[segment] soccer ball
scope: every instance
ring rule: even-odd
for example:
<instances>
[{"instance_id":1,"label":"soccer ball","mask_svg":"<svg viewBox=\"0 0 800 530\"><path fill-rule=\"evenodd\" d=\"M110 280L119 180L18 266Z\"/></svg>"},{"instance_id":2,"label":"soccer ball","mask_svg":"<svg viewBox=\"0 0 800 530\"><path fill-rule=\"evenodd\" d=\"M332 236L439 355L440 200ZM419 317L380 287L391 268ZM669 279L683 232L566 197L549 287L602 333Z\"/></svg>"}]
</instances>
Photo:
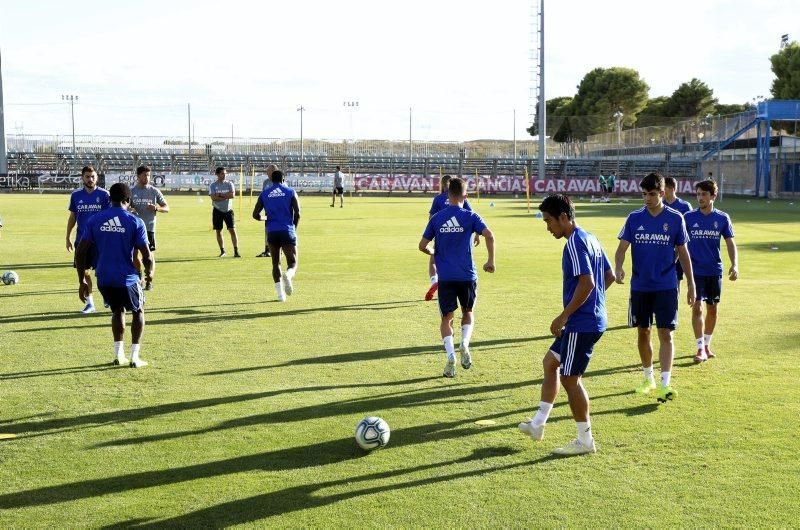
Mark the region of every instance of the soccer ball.
<instances>
[{"instance_id":1,"label":"soccer ball","mask_svg":"<svg viewBox=\"0 0 800 530\"><path fill-rule=\"evenodd\" d=\"M2 276L2 282L6 285L11 285L15 284L19 282L19 277L17 273L13 271L6 271Z\"/></svg>"},{"instance_id":2,"label":"soccer ball","mask_svg":"<svg viewBox=\"0 0 800 530\"><path fill-rule=\"evenodd\" d=\"M374 449L383 447L389 442L390 434L390 429L386 421L378 417L367 417L359 422L355 431L355 438L358 445L363 449L368 451Z\"/></svg>"}]
</instances>

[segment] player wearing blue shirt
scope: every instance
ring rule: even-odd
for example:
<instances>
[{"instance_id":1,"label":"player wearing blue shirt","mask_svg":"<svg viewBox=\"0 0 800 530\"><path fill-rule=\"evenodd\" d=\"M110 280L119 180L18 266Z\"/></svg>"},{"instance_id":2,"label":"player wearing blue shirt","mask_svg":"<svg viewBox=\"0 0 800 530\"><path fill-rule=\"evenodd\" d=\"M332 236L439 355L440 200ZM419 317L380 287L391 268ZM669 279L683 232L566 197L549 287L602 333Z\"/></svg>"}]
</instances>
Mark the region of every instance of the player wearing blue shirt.
<instances>
[{"instance_id":1,"label":"player wearing blue shirt","mask_svg":"<svg viewBox=\"0 0 800 530\"><path fill-rule=\"evenodd\" d=\"M132 341L130 367L139 368L149 364L139 358L141 336L144 328L144 295L141 288L139 275L133 263L134 249L140 252L146 281L152 281L152 259L144 221L126 210L131 202L131 189L126 183L116 183L109 189L112 207L94 215L88 222L81 242L76 250L76 261L79 283L79 296L82 301L86 301L89 285L84 272L88 267L90 250L94 249L96 257L96 273L98 287L106 303L112 311L112 331L114 339L114 365L121 365L129 363L124 354L125 310L132 312Z\"/></svg>"},{"instance_id":2,"label":"player wearing blue shirt","mask_svg":"<svg viewBox=\"0 0 800 530\"><path fill-rule=\"evenodd\" d=\"M261 216L262 209L266 215L266 225L268 244L272 260L272 274L278 299L281 303L286 300L286 295L293 294L293 285L292 280L297 271L296 231L300 216L299 204L296 193L293 189L283 184L284 180L283 173L278 170L274 170L270 177L273 184L262 191L254 207L252 214L253 218L259 221L265 220ZM285 256L287 264L287 270L282 275L280 267L280 260L281 250Z\"/></svg>"},{"instance_id":3,"label":"player wearing blue shirt","mask_svg":"<svg viewBox=\"0 0 800 530\"><path fill-rule=\"evenodd\" d=\"M538 441L543 438L545 424L548 418L559 389L559 366L561 374L560 380L566 390L570 407L577 425L577 438L564 447L554 450L555 454L572 455L596 452L589 416L589 398L581 379L591 359L593 348L607 327L605 292L615 280L608 258L598 240L576 224L574 206L567 195L555 194L547 197L539 207L548 230L556 239L567 238L562 254L563 294L563 311L551 322L550 331L556 338L543 359L544 374L538 411L530 421L519 424L519 429Z\"/></svg>"},{"instance_id":4,"label":"player wearing blue shirt","mask_svg":"<svg viewBox=\"0 0 800 530\"><path fill-rule=\"evenodd\" d=\"M277 165L273 164L269 164L265 170L267 177L264 181L262 185L262 191L266 189L272 185L271 176L274 171L278 170ZM270 257L271 255L269 248L268 237L267 223L265 220L265 230L264 245L265 243L264 251L255 257Z\"/></svg>"},{"instance_id":5,"label":"player wearing blue shirt","mask_svg":"<svg viewBox=\"0 0 800 530\"><path fill-rule=\"evenodd\" d=\"M615 274L617 283L622 284L625 277L623 266L627 249L631 247L632 266L631 291L629 306L629 326L638 328L638 348L644 372L644 383L636 388L637 393L646 394L656 389L652 361L653 354L650 338L650 329L654 313L659 341L659 354L661 373L661 384L657 392L658 401L663 402L674 398L676 394L670 386L672 365L674 354L673 333L677 325L678 313L678 284L675 269L675 252L687 275L687 303L694 304L695 288L687 243L688 238L683 218L680 213L664 205L664 177L659 173L655 172L648 175L639 183L646 206L629 214L618 237L620 241L615 256Z\"/></svg>"},{"instance_id":6,"label":"player wearing blue shirt","mask_svg":"<svg viewBox=\"0 0 800 530\"><path fill-rule=\"evenodd\" d=\"M81 240L89 219L94 215L110 206L109 193L104 189L97 186L97 174L93 166L84 166L82 170L83 188L74 191L71 195L68 209L70 213L67 224L66 241L67 252L71 252L77 247ZM89 265L85 271L87 288L86 305L81 312L85 314L94 313L95 309L92 293L92 280L89 272L92 260L90 255ZM77 226L76 237L74 244L71 239L72 230ZM73 261L73 267L78 266Z\"/></svg>"},{"instance_id":7,"label":"player wearing blue shirt","mask_svg":"<svg viewBox=\"0 0 800 530\"><path fill-rule=\"evenodd\" d=\"M436 213L449 206L448 195L448 184L451 178L451 175L444 175L441 179L440 188L441 192L434 197L429 212L429 221ZM426 301L430 301L438 288L438 279L436 265L432 255L429 260L429 266L430 286L424 297ZM469 203L465 198L463 208L469 211L473 211ZM475 234L474 243L475 246L479 245L479 234Z\"/></svg>"},{"instance_id":8,"label":"player wearing blue shirt","mask_svg":"<svg viewBox=\"0 0 800 530\"><path fill-rule=\"evenodd\" d=\"M690 203L676 196L677 182L675 178L670 176L664 177L665 185L665 189L664 204L669 207L679 212L684 215L693 209ZM683 270L679 262L676 265L676 272L678 283L678 288L680 292L680 284L684 276Z\"/></svg>"},{"instance_id":9,"label":"player wearing blue shirt","mask_svg":"<svg viewBox=\"0 0 800 530\"><path fill-rule=\"evenodd\" d=\"M712 180L705 180L695 184L699 208L688 213L684 216L690 238L689 247L697 293L697 297L693 306L692 319L697 351L693 361L699 363L715 356L710 346L717 319L717 308L721 295L723 266L720 251L720 239L724 238L730 263L728 276L731 281L736 281L738 277L738 253L734 238L733 226L727 214L714 208L714 204L718 191L717 184ZM703 319L702 301L705 301L706 315Z\"/></svg>"},{"instance_id":10,"label":"player wearing blue shirt","mask_svg":"<svg viewBox=\"0 0 800 530\"><path fill-rule=\"evenodd\" d=\"M439 295L438 299L441 317L440 330L447 358L443 376L448 377L455 377L455 353L453 325L454 312L460 303L462 314L461 324L462 330L460 349L461 364L464 369L469 369L472 363L469 345L473 329L473 310L477 295L477 271L472 259L473 234L483 235L486 239L488 258L482 269L493 274L495 270L495 252L493 235L479 215L464 208L466 192L465 182L457 177L450 179L448 185L449 205L431 217L420 241L418 247L420 251L433 257L438 271ZM430 241L435 241L435 251L429 248Z\"/></svg>"}]
</instances>

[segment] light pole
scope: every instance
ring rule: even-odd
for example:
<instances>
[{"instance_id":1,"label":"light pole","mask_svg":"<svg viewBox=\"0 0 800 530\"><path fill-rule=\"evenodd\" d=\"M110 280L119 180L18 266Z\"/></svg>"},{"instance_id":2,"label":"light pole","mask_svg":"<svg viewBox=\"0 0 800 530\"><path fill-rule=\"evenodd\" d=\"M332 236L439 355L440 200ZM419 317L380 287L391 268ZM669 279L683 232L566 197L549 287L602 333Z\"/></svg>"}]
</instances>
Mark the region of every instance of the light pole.
<instances>
[{"instance_id":1,"label":"light pole","mask_svg":"<svg viewBox=\"0 0 800 530\"><path fill-rule=\"evenodd\" d=\"M349 118L350 138L352 144L354 142L353 119L353 112L359 109L359 100L351 100L349 101L343 101L343 107L349 111Z\"/></svg>"},{"instance_id":2,"label":"light pole","mask_svg":"<svg viewBox=\"0 0 800 530\"><path fill-rule=\"evenodd\" d=\"M620 167L621 145L621 124L624 114L618 110L613 115L616 121L617 141L617 177L621 179Z\"/></svg>"},{"instance_id":3,"label":"light pole","mask_svg":"<svg viewBox=\"0 0 800 530\"><path fill-rule=\"evenodd\" d=\"M62 94L62 101L68 101L70 105L71 113L72 139L72 143L73 155L77 154L76 153L75 131L74 108L74 102L78 100L78 95L68 95Z\"/></svg>"},{"instance_id":4,"label":"light pole","mask_svg":"<svg viewBox=\"0 0 800 530\"><path fill-rule=\"evenodd\" d=\"M301 174L301 178L304 178L304 151L303 128L303 114L305 109L301 104L297 109L300 113L300 156Z\"/></svg>"}]
</instances>

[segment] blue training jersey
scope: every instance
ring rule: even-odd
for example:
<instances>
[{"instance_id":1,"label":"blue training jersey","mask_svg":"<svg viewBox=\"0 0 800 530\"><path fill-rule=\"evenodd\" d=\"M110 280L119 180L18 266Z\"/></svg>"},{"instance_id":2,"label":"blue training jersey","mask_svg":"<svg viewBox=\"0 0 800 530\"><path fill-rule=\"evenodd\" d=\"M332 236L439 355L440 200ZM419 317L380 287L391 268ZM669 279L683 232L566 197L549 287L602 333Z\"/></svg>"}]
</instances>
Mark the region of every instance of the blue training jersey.
<instances>
[{"instance_id":1,"label":"blue training jersey","mask_svg":"<svg viewBox=\"0 0 800 530\"><path fill-rule=\"evenodd\" d=\"M648 292L678 288L675 266L675 256L676 246L687 244L688 236L683 216L676 210L666 207L656 216L651 215L645 206L629 214L618 238L631 243L632 269L631 290Z\"/></svg>"},{"instance_id":2,"label":"blue training jersey","mask_svg":"<svg viewBox=\"0 0 800 530\"><path fill-rule=\"evenodd\" d=\"M274 184L263 190L260 195L260 199L265 211L267 219L266 227L269 232L278 231L287 231L293 234L295 231L294 220L291 206L293 198L297 198L295 190L282 184Z\"/></svg>"},{"instance_id":3,"label":"blue training jersey","mask_svg":"<svg viewBox=\"0 0 800 530\"><path fill-rule=\"evenodd\" d=\"M690 203L680 198L676 197L676 200L671 204L664 200L664 205L669 207L679 212L683 215L689 212L693 209Z\"/></svg>"},{"instance_id":4,"label":"blue training jersey","mask_svg":"<svg viewBox=\"0 0 800 530\"><path fill-rule=\"evenodd\" d=\"M721 276L723 271L720 249L720 237L727 239L734 237L733 225L727 213L714 209L708 215L697 209L690 212L684 216L685 221L690 238L688 246L694 275L703 276Z\"/></svg>"},{"instance_id":5,"label":"blue training jersey","mask_svg":"<svg viewBox=\"0 0 800 530\"><path fill-rule=\"evenodd\" d=\"M563 251L562 261L563 281L563 302L564 308L569 304L573 297L581 275L592 275L595 286L587 300L567 319L566 332L600 332L605 331L607 324L607 313L605 303L605 272L611 269L610 263L602 247L596 237L577 226L568 239Z\"/></svg>"},{"instance_id":6,"label":"blue training jersey","mask_svg":"<svg viewBox=\"0 0 800 530\"><path fill-rule=\"evenodd\" d=\"M446 191L436 195L433 199L431 207L429 213L432 217L434 215L443 209L449 206L448 199L448 192ZM464 202L463 208L469 211L472 211L471 207L468 201L466 199Z\"/></svg>"},{"instance_id":7,"label":"blue training jersey","mask_svg":"<svg viewBox=\"0 0 800 530\"><path fill-rule=\"evenodd\" d=\"M487 226L479 215L458 206L451 205L443 209L430 219L423 235L426 240L435 241L435 250L434 257L439 281L477 281L477 271L472 259L473 234L480 234Z\"/></svg>"},{"instance_id":8,"label":"blue training jersey","mask_svg":"<svg viewBox=\"0 0 800 530\"><path fill-rule=\"evenodd\" d=\"M90 193L86 191L85 186L71 193L68 210L74 213L77 221L76 228L76 244L81 240L87 225L87 221L95 214L110 207L111 205L109 192L103 188L97 187L94 191Z\"/></svg>"},{"instance_id":9,"label":"blue training jersey","mask_svg":"<svg viewBox=\"0 0 800 530\"><path fill-rule=\"evenodd\" d=\"M97 282L98 286L107 287L123 287L135 284L140 279L133 265L133 254L134 248L147 246L148 242L145 224L141 219L121 207L112 207L93 216L89 221L84 233L84 237L95 245L95 265Z\"/></svg>"}]
</instances>

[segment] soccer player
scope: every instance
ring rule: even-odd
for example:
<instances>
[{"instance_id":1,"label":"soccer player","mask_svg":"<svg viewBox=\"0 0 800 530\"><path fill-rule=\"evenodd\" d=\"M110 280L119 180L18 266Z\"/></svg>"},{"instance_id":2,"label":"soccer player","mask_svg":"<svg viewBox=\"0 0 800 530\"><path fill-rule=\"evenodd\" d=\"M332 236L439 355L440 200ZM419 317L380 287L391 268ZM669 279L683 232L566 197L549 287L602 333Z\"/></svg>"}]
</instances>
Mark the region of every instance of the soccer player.
<instances>
[{"instance_id":1,"label":"soccer player","mask_svg":"<svg viewBox=\"0 0 800 530\"><path fill-rule=\"evenodd\" d=\"M439 305L441 317L440 330L447 358L443 376L451 378L455 376L455 352L453 326L454 313L459 304L462 310L460 356L461 365L465 369L469 369L472 363L469 345L473 329L473 311L477 296L477 271L472 259L473 234L482 234L486 240L488 259L482 269L492 274L495 270L495 257L494 236L479 215L464 208L466 193L465 181L458 177L448 180L449 205L431 217L420 241L418 247L421 252L433 256L439 275ZM435 240L435 251L429 248L429 244Z\"/></svg>"},{"instance_id":2,"label":"soccer player","mask_svg":"<svg viewBox=\"0 0 800 530\"><path fill-rule=\"evenodd\" d=\"M610 196L613 195L615 186L616 178L616 173L614 170L611 174L606 177L606 184L607 198L606 202L610 202Z\"/></svg>"},{"instance_id":3,"label":"soccer player","mask_svg":"<svg viewBox=\"0 0 800 530\"><path fill-rule=\"evenodd\" d=\"M589 398L581 379L591 359L593 348L607 327L607 316L605 304L605 292L613 283L615 279L610 263L599 241L576 224L574 206L567 195L554 194L547 197L539 207L548 230L556 239L567 238L562 254L563 292L563 311L551 322L550 331L556 338L543 360L544 375L538 412L530 421L519 424L519 429L537 441L543 438L545 425L559 389L559 366L561 383L566 390L570 407L577 426L577 438L565 446L555 450L554 454L575 455L596 452L589 415Z\"/></svg>"},{"instance_id":4,"label":"soccer player","mask_svg":"<svg viewBox=\"0 0 800 530\"><path fill-rule=\"evenodd\" d=\"M238 238L235 226L233 204L233 200L235 196L235 188L232 182L226 180L226 167L217 167L215 171L217 180L209 185L209 195L213 203L212 218L212 224L216 233L216 237L220 250L219 257L224 257L226 253L224 245L223 237L221 233L223 222L229 231L234 249L234 258L240 258L241 256L238 251Z\"/></svg>"},{"instance_id":5,"label":"soccer player","mask_svg":"<svg viewBox=\"0 0 800 530\"><path fill-rule=\"evenodd\" d=\"M600 201L605 201L607 190L607 183L606 178L601 172L598 177L598 182L600 190L601 195L600 197Z\"/></svg>"},{"instance_id":6,"label":"soccer player","mask_svg":"<svg viewBox=\"0 0 800 530\"><path fill-rule=\"evenodd\" d=\"M667 175L664 179L665 189L664 204L684 215L693 209L690 203L676 196L677 183L676 178ZM680 291L680 286L684 275L682 267L680 263L676 262L676 271L679 293Z\"/></svg>"},{"instance_id":7,"label":"soccer player","mask_svg":"<svg viewBox=\"0 0 800 530\"><path fill-rule=\"evenodd\" d=\"M74 191L71 195L68 209L70 213L67 224L66 239L66 250L70 252L77 248L83 236L84 231L90 218L97 213L110 207L109 194L106 190L97 186L97 174L93 166L84 166L82 170L83 188ZM85 272L85 282L87 286L85 306L81 312L84 314L95 313L95 308L92 293L92 281L89 271L93 266L93 259L90 255ZM74 244L71 239L71 233L77 224L76 236ZM73 260L73 267L77 268L77 264Z\"/></svg>"},{"instance_id":8,"label":"soccer player","mask_svg":"<svg viewBox=\"0 0 800 530\"><path fill-rule=\"evenodd\" d=\"M441 192L434 197L429 212L429 220L437 213L449 205L448 198L448 184L451 178L451 175L444 175L441 179L440 188ZM426 293L424 299L429 302L432 299L438 288L438 278L436 264L432 254L429 260L429 267L430 285L429 289ZM463 204L463 208L469 211L473 211L466 197ZM474 243L475 247L480 244L479 234L475 234Z\"/></svg>"},{"instance_id":9,"label":"soccer player","mask_svg":"<svg viewBox=\"0 0 800 530\"><path fill-rule=\"evenodd\" d=\"M717 184L712 180L705 180L695 184L699 208L688 213L684 217L690 237L689 248L697 292L697 297L693 306L692 319L697 351L693 361L700 363L716 356L711 349L711 342L717 319L717 307L721 297L723 267L720 250L720 238L724 238L730 263L728 275L730 281L736 281L738 277L738 252L734 237L733 225L728 214L714 208L714 204L718 191ZM706 315L703 319L702 301L705 301Z\"/></svg>"},{"instance_id":10,"label":"soccer player","mask_svg":"<svg viewBox=\"0 0 800 530\"><path fill-rule=\"evenodd\" d=\"M152 266L154 270L155 262L154 253L156 249L156 241L155 234L157 213L169 213L169 206L160 190L150 184L151 170L148 166L143 165L138 167L136 171L137 183L131 190L132 197L130 211L139 217L145 223L151 256L153 262ZM141 276L142 264L137 250L134 250L134 266ZM145 282L144 290L152 290L152 282Z\"/></svg>"},{"instance_id":11,"label":"soccer player","mask_svg":"<svg viewBox=\"0 0 800 530\"><path fill-rule=\"evenodd\" d=\"M116 183L110 187L111 207L93 216L89 221L82 240L76 251L76 261L78 273L80 299L85 300L90 289L85 273L89 265L90 250L95 249L97 283L105 302L112 310L112 331L114 342L114 365L126 365L139 369L149 364L140 358L141 339L145 324L144 313L144 297L139 280L139 276L133 264L134 248L140 252L146 281L152 282L152 260L144 222L127 210L131 200L131 189L126 183ZM132 341L130 363L125 357L124 348L125 314L126 310L132 313L131 333Z\"/></svg>"},{"instance_id":12,"label":"soccer player","mask_svg":"<svg viewBox=\"0 0 800 530\"><path fill-rule=\"evenodd\" d=\"M663 205L664 179L660 173L654 172L644 177L640 183L645 206L629 214L618 237L620 241L615 254L615 274L617 283L624 283L625 274L623 266L627 249L631 246L632 264L632 274L629 307L629 326L638 328L638 348L644 372L644 382L635 389L637 393L646 394L657 389L653 373L651 337L650 330L654 314L658 334L661 383L655 395L660 403L672 399L677 395L671 386L671 372L674 354L673 333L677 325L678 315L678 287L674 258L676 251L687 277L687 301L690 306L694 303L695 291L690 258L687 248L688 237L683 217L676 211Z\"/></svg>"},{"instance_id":13,"label":"soccer player","mask_svg":"<svg viewBox=\"0 0 800 530\"><path fill-rule=\"evenodd\" d=\"M271 176L274 171L278 170L278 167L274 164L269 164L266 169L267 179L265 179L262 185L262 191L272 186ZM271 255L269 248L268 237L268 233L267 222L265 221L264 229L265 235L265 243L264 251L255 257L270 257Z\"/></svg>"},{"instance_id":14,"label":"soccer player","mask_svg":"<svg viewBox=\"0 0 800 530\"><path fill-rule=\"evenodd\" d=\"M265 211L268 230L268 242L272 260L272 275L278 300L283 303L286 299L286 295L293 294L293 278L296 274L298 261L296 231L300 217L300 211L298 199L295 190L283 184L284 180L283 173L276 169L271 175L272 186L263 190L256 202L252 215L254 219L262 222L261 211ZM285 256L287 264L287 270L282 274L280 267L280 260L281 250Z\"/></svg>"},{"instance_id":15,"label":"soccer player","mask_svg":"<svg viewBox=\"0 0 800 530\"><path fill-rule=\"evenodd\" d=\"M343 186L344 180L344 176L340 169L340 166L336 166L333 182L332 202L330 207L335 207L335 199L338 194L340 201L340 208L343 208L343 196L344 190Z\"/></svg>"}]
</instances>

